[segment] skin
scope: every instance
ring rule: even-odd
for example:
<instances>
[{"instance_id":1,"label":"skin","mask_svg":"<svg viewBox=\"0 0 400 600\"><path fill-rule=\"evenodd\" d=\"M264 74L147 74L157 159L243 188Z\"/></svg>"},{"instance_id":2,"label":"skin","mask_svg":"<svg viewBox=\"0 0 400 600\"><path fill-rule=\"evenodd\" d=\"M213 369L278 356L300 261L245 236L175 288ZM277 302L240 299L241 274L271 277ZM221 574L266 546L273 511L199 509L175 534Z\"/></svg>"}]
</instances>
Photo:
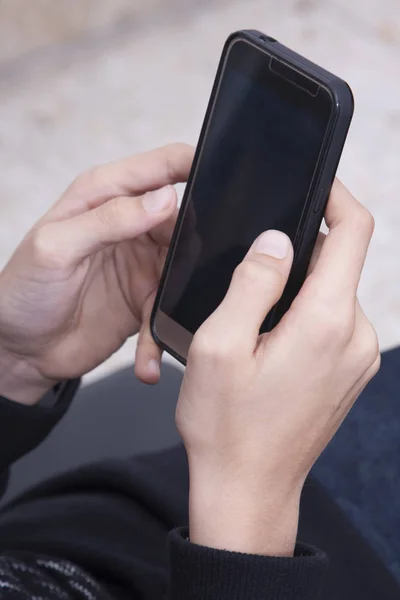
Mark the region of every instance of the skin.
<instances>
[{"instance_id":1,"label":"skin","mask_svg":"<svg viewBox=\"0 0 400 600\"><path fill-rule=\"evenodd\" d=\"M371 215L355 200L338 180L334 185L325 218L330 231L326 238L320 237L306 282L285 317L271 333L259 336L258 332L265 316L281 296L291 267L293 254L290 242L280 231L263 233L234 274L229 291L221 305L197 332L192 344L177 409L177 423L188 453L190 468L190 535L193 542L212 547L268 555L292 555L295 547L301 489L312 466L335 433L362 390L379 369L380 357L376 334L357 301L357 288L374 225Z\"/></svg>"},{"instance_id":2,"label":"skin","mask_svg":"<svg viewBox=\"0 0 400 600\"><path fill-rule=\"evenodd\" d=\"M326 213L329 235L318 240L306 282L287 314L271 333L259 336L260 325L283 291L292 263L293 251L288 237L274 230L261 235L236 270L224 301L194 336L175 417L190 461L190 541L217 548L269 555L293 555L297 530L300 492L311 467L334 434L363 388L379 369L379 352L376 334L357 302L357 289L373 228L373 219L339 181L335 182ZM143 382L157 383L161 354L149 333L149 316L176 217L176 196L171 184L187 180L194 149L179 143L131 158L98 168L80 176L41 220L29 231L0 275L0 394L20 403L33 405L57 381L85 374L115 352L129 336L140 332L134 371Z\"/></svg>"},{"instance_id":3,"label":"skin","mask_svg":"<svg viewBox=\"0 0 400 600\"><path fill-rule=\"evenodd\" d=\"M152 339L148 327L149 316L177 214L177 197L171 184L187 179L193 156L193 148L184 144L175 144L134 157L96 168L78 177L59 200L25 237L0 275L0 368L1 394L27 404L34 404L57 381L82 375L100 364L120 347L128 337L140 332L135 367L137 376L146 383L156 383L159 378L160 351ZM156 195L166 203L156 211Z\"/></svg>"}]
</instances>

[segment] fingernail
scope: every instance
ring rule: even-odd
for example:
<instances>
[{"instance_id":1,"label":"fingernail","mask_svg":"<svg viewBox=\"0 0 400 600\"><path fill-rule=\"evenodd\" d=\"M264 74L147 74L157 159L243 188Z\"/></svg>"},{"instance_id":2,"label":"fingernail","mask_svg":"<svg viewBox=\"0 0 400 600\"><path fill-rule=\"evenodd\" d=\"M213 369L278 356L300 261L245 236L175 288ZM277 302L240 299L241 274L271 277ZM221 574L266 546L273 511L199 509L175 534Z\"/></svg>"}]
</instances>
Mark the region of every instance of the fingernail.
<instances>
[{"instance_id":1,"label":"fingernail","mask_svg":"<svg viewBox=\"0 0 400 600\"><path fill-rule=\"evenodd\" d=\"M147 192L144 196L142 201L144 209L148 212L152 213L161 211L168 207L171 202L172 194L172 190L171 186L167 186L160 189L152 191Z\"/></svg>"},{"instance_id":2,"label":"fingernail","mask_svg":"<svg viewBox=\"0 0 400 600\"><path fill-rule=\"evenodd\" d=\"M158 361L155 359L149 359L147 367L149 374L156 376L160 376L160 367Z\"/></svg>"},{"instance_id":3,"label":"fingernail","mask_svg":"<svg viewBox=\"0 0 400 600\"><path fill-rule=\"evenodd\" d=\"M270 230L261 234L255 242L254 247L255 252L268 255L275 258L282 259L288 255L290 247L290 242L288 237L280 231L274 230Z\"/></svg>"}]
</instances>

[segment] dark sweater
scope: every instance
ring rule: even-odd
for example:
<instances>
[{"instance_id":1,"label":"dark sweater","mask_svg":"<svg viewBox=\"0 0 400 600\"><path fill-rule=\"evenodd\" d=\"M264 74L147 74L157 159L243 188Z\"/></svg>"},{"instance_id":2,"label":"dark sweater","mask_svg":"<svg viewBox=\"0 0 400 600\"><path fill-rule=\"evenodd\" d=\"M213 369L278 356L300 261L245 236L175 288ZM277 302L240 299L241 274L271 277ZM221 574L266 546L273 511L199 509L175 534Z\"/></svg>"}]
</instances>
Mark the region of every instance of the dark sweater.
<instances>
[{"instance_id":1,"label":"dark sweater","mask_svg":"<svg viewBox=\"0 0 400 600\"><path fill-rule=\"evenodd\" d=\"M307 485L305 513L309 513L307 519L300 523L301 534L324 542L332 560L330 565L326 554L309 545L299 543L293 558L279 558L241 554L200 547L188 541L187 491L188 481L186 458L182 447L130 460L113 460L82 468L40 485L6 507L0 514L0 598L93 599L154 599L167 597L171 600L300 600L334 599L393 600L400 597L398 586L358 534L316 484ZM52 409L22 406L0 398L0 467L3 471L14 461L41 441L68 409L67 402Z\"/></svg>"}]
</instances>

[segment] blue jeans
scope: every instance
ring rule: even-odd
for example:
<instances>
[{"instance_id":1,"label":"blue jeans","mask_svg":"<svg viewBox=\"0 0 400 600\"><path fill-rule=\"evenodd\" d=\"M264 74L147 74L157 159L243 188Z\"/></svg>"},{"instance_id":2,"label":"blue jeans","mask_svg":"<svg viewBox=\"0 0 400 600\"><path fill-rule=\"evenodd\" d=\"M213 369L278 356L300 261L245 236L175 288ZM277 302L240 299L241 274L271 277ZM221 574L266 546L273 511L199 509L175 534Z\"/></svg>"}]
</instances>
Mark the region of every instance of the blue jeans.
<instances>
[{"instance_id":1,"label":"blue jeans","mask_svg":"<svg viewBox=\"0 0 400 600\"><path fill-rule=\"evenodd\" d=\"M314 467L313 474L327 489L346 514L362 533L400 582L400 347L382 354L382 369L362 394L339 431Z\"/></svg>"}]
</instances>

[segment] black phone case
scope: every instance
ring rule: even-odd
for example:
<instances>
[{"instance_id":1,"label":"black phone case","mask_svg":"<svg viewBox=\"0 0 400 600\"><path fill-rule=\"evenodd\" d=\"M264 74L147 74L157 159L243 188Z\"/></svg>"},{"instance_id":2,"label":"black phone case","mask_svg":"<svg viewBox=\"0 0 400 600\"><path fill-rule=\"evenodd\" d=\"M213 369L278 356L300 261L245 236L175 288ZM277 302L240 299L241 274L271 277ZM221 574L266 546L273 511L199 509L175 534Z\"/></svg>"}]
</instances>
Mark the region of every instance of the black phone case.
<instances>
[{"instance_id":1,"label":"black phone case","mask_svg":"<svg viewBox=\"0 0 400 600\"><path fill-rule=\"evenodd\" d=\"M288 309L299 291L305 279L313 250L316 241L351 121L354 109L354 103L352 91L346 82L283 45L274 39L256 30L242 30L233 33L228 37L222 53L200 135L187 185L187 191L191 187L193 176L213 106L228 49L234 39L246 40L261 49L267 50L269 54L323 85L330 91L333 99L335 114L329 130L329 139L324 143L325 153L320 159L319 168L313 180L307 204L302 216L294 244L295 254L292 270L286 287L281 299L273 309L267 320L267 330L273 329ZM157 343L180 362L185 365L187 361L158 337L155 325L155 317L159 307L164 286L167 280L170 265L184 215L184 208L189 195L185 193L172 238L159 286L150 321L151 333Z\"/></svg>"}]
</instances>

